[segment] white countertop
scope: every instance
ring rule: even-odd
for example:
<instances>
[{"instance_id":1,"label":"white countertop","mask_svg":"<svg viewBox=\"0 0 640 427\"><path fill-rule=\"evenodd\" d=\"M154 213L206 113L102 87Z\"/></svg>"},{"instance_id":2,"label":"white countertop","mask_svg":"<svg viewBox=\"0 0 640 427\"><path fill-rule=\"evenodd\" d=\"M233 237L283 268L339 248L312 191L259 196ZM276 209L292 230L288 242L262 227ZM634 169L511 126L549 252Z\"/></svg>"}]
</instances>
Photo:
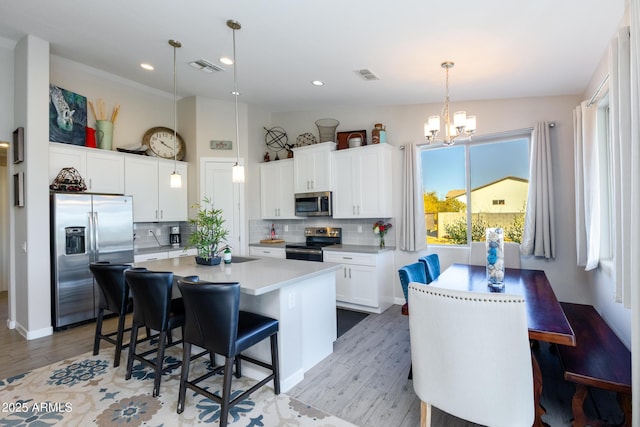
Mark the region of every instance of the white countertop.
<instances>
[{"instance_id":1,"label":"white countertop","mask_svg":"<svg viewBox=\"0 0 640 427\"><path fill-rule=\"evenodd\" d=\"M342 264L332 263L292 260L272 258L255 258L255 260L239 263L223 264L212 266L205 266L196 264L195 257L180 257L134 263L135 267L145 267L150 270L157 271L170 271L181 277L196 275L200 277L200 280L214 282L239 282L241 286L241 292L252 295L261 295L281 288L290 284L296 283L301 280L338 270Z\"/></svg>"}]
</instances>

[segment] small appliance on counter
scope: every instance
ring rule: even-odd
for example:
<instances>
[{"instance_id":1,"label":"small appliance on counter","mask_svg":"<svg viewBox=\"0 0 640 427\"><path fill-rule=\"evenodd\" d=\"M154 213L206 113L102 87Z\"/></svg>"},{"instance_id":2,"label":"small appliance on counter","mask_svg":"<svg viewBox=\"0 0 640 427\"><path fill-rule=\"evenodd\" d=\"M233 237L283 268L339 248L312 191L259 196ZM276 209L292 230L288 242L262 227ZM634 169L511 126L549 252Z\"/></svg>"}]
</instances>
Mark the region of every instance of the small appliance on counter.
<instances>
[{"instance_id":1,"label":"small appliance on counter","mask_svg":"<svg viewBox=\"0 0 640 427\"><path fill-rule=\"evenodd\" d=\"M180 233L180 227L178 226L171 226L170 229L170 243L174 248L178 248L179 247L181 242Z\"/></svg>"},{"instance_id":2,"label":"small appliance on counter","mask_svg":"<svg viewBox=\"0 0 640 427\"><path fill-rule=\"evenodd\" d=\"M327 246L334 245L342 243L342 228L320 227L306 227L304 233L306 238L305 243L295 244L285 244L285 251L286 259L292 259L322 262L323 258L322 247Z\"/></svg>"}]
</instances>

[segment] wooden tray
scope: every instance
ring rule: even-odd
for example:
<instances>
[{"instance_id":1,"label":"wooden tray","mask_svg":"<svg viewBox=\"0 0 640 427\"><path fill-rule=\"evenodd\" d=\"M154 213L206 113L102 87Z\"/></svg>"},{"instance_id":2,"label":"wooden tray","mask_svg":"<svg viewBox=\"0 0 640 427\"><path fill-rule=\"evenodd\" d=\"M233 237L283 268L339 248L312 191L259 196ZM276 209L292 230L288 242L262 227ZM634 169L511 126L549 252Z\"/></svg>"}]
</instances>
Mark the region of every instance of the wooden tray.
<instances>
[{"instance_id":1,"label":"wooden tray","mask_svg":"<svg viewBox=\"0 0 640 427\"><path fill-rule=\"evenodd\" d=\"M353 131L337 132L337 150L345 149L349 149L349 143L348 139L349 135L354 134L353 137L359 136L355 134L361 134L362 140L362 146L367 145L367 139L366 130L356 130L358 131Z\"/></svg>"},{"instance_id":2,"label":"wooden tray","mask_svg":"<svg viewBox=\"0 0 640 427\"><path fill-rule=\"evenodd\" d=\"M272 244L283 243L286 241L282 239L264 239L259 241L262 244Z\"/></svg>"}]
</instances>

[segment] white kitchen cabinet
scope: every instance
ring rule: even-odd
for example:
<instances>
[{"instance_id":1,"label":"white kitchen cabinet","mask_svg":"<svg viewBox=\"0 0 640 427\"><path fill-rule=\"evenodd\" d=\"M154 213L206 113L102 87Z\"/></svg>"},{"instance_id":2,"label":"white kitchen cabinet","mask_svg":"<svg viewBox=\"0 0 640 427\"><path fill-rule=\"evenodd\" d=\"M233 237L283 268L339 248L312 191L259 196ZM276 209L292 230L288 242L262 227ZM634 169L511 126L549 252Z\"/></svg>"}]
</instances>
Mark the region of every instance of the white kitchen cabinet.
<instances>
[{"instance_id":1,"label":"white kitchen cabinet","mask_svg":"<svg viewBox=\"0 0 640 427\"><path fill-rule=\"evenodd\" d=\"M295 219L294 200L294 187L293 178L294 162L292 158L260 164L261 184L261 215L262 219Z\"/></svg>"},{"instance_id":2,"label":"white kitchen cabinet","mask_svg":"<svg viewBox=\"0 0 640 427\"><path fill-rule=\"evenodd\" d=\"M323 143L310 145L293 149L294 153L294 191L297 193L327 191L331 191L331 174L332 170L331 159L331 154L336 148L336 143L332 142L325 142Z\"/></svg>"},{"instance_id":3,"label":"white kitchen cabinet","mask_svg":"<svg viewBox=\"0 0 640 427\"><path fill-rule=\"evenodd\" d=\"M49 149L49 184L53 181L62 169L68 167L74 167L84 179L88 192L112 194L123 194L125 190L124 181L124 159L121 153L104 150L76 146L65 144L51 143Z\"/></svg>"},{"instance_id":4,"label":"white kitchen cabinet","mask_svg":"<svg viewBox=\"0 0 640 427\"><path fill-rule=\"evenodd\" d=\"M381 313L393 303L393 251L387 251L376 254L348 252L324 251L323 256L325 262L342 263L342 268L336 272L336 294L337 306L342 307L377 313Z\"/></svg>"},{"instance_id":5,"label":"white kitchen cabinet","mask_svg":"<svg viewBox=\"0 0 640 427\"><path fill-rule=\"evenodd\" d=\"M285 248L273 248L261 246L250 246L249 251L249 255L252 256L265 257L286 259Z\"/></svg>"},{"instance_id":6,"label":"white kitchen cabinet","mask_svg":"<svg viewBox=\"0 0 640 427\"><path fill-rule=\"evenodd\" d=\"M139 156L130 156L125 159L125 175L126 179L125 188L126 195L133 195L134 222L188 221L188 205L187 196L188 192L187 177L188 167L184 162L177 162L177 169L182 177L182 188L170 188L170 176L174 169L174 162Z\"/></svg>"},{"instance_id":7,"label":"white kitchen cabinet","mask_svg":"<svg viewBox=\"0 0 640 427\"><path fill-rule=\"evenodd\" d=\"M188 164L181 162L175 162L174 168L174 162L165 160L158 160L158 207L160 214L160 221L188 221ZM179 188L171 188L170 183L170 177L175 169L181 176L182 186Z\"/></svg>"},{"instance_id":8,"label":"white kitchen cabinet","mask_svg":"<svg viewBox=\"0 0 640 427\"><path fill-rule=\"evenodd\" d=\"M384 143L336 151L332 154L333 186L333 218L366 218L389 217L393 216L392 207L391 181L392 147Z\"/></svg>"}]
</instances>

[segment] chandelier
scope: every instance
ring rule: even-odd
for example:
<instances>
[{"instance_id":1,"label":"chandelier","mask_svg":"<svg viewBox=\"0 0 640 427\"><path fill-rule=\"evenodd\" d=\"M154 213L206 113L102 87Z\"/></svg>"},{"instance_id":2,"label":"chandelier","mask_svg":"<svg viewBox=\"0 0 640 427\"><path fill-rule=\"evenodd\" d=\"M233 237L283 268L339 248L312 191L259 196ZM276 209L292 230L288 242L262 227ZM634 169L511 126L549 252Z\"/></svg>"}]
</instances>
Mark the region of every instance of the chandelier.
<instances>
[{"instance_id":1,"label":"chandelier","mask_svg":"<svg viewBox=\"0 0 640 427\"><path fill-rule=\"evenodd\" d=\"M445 134L443 139L436 139L440 129L440 116L436 115L430 116L424 126L425 137L429 143L441 141L445 145L452 146L457 138L470 138L476 129L476 116L467 116L465 111L454 112L453 123L450 118L449 95L449 69L453 67L454 63L450 61L445 61L440 65L446 70L446 95L443 107L441 113L445 123Z\"/></svg>"}]
</instances>

